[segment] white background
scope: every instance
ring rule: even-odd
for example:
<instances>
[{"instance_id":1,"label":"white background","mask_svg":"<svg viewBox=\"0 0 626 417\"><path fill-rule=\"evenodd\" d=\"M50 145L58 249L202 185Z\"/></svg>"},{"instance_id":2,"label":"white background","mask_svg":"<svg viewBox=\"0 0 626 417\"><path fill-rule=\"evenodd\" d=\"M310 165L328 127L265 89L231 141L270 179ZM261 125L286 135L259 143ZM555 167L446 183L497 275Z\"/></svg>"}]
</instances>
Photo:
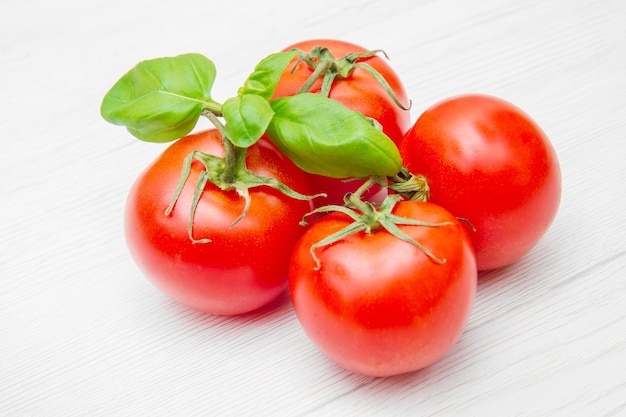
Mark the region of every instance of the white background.
<instances>
[{"instance_id":1,"label":"white background","mask_svg":"<svg viewBox=\"0 0 626 417\"><path fill-rule=\"evenodd\" d=\"M0 335L0 416L322 416L610 416L626 414L626 189L626 2L621 0L445 1L184 1L84 1L2 0L0 7ZM513 266L480 275L475 307L464 337L444 359L423 371L380 380L352 374L331 363L305 338L286 295L259 312L239 317L217 317L193 312L163 296L138 272L126 249L121 222L127 191L138 174L166 146L136 141L123 129L108 124L99 117L100 99L117 79L140 60L195 51L210 57L219 69L213 96L220 101L232 96L260 58L300 40L323 37L347 40L369 48L385 50L413 100L412 119L443 97L478 91L503 97L529 112L550 136L560 158L564 185L562 206L550 230L532 252Z\"/></svg>"}]
</instances>

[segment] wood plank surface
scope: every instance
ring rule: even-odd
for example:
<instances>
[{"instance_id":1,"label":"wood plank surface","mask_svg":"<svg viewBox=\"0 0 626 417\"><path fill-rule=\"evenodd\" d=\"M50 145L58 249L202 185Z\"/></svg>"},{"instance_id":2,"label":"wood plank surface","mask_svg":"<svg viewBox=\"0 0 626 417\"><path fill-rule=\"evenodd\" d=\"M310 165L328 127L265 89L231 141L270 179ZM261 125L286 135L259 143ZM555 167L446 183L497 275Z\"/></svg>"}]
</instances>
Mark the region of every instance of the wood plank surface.
<instances>
[{"instance_id":1,"label":"wood plank surface","mask_svg":"<svg viewBox=\"0 0 626 417\"><path fill-rule=\"evenodd\" d=\"M626 2L620 0L462 1L285 1L175 2L107 0L58 2L2 0L0 7L0 311L0 416L607 416L626 416L626 167ZM527 111L549 134L560 159L564 185L560 212L549 231L531 253L510 267L481 274L473 313L463 337L443 360L419 372L390 378L370 378L346 372L325 358L308 340L296 320L287 293L259 312L238 317L217 317L191 311L161 294L140 273L127 252L121 223L127 190L140 172L166 145L143 143L99 118L99 106L105 92L121 75L140 60L195 51L212 58L219 70L213 94L220 100L231 97L261 57L308 38L339 38L386 52L413 100L412 119L438 100L458 94L478 92L502 96Z\"/></svg>"}]
</instances>

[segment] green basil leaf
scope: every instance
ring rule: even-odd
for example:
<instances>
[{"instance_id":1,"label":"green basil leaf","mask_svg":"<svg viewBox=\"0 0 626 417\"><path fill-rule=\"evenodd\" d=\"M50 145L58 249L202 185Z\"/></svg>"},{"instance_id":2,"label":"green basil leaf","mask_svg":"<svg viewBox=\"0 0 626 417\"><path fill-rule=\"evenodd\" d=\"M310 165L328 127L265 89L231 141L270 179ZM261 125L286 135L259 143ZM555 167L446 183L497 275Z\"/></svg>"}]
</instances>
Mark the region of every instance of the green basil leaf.
<instances>
[{"instance_id":1,"label":"green basil leaf","mask_svg":"<svg viewBox=\"0 0 626 417\"><path fill-rule=\"evenodd\" d=\"M273 95L282 74L291 61L298 53L295 49L290 51L282 52L271 54L259 62L251 75L247 78L241 91L240 95L254 94L270 100Z\"/></svg>"},{"instance_id":2,"label":"green basil leaf","mask_svg":"<svg viewBox=\"0 0 626 417\"><path fill-rule=\"evenodd\" d=\"M402 169L402 160L398 149L391 139L378 129L361 113L352 111L336 101L317 94L305 93L274 100L271 104L275 114L270 123L266 133L276 146L291 159L294 163L307 172L336 178L365 177L370 175L391 176L395 175Z\"/></svg>"},{"instance_id":3,"label":"green basil leaf","mask_svg":"<svg viewBox=\"0 0 626 417\"><path fill-rule=\"evenodd\" d=\"M265 132L274 114L269 102L263 98L257 95L250 94L227 99L222 106L222 114L226 122L225 127L226 135L235 146L242 147L248 147L255 143Z\"/></svg>"},{"instance_id":4,"label":"green basil leaf","mask_svg":"<svg viewBox=\"0 0 626 417\"><path fill-rule=\"evenodd\" d=\"M124 126L135 136L140 139L153 142L165 142L177 139L186 135L194 128L204 108L218 107L220 105L211 99L211 91L216 73L214 63L200 54L185 54L179 56L154 59L140 62L117 81L105 96L101 105L101 114L104 119L113 124Z\"/></svg>"}]
</instances>

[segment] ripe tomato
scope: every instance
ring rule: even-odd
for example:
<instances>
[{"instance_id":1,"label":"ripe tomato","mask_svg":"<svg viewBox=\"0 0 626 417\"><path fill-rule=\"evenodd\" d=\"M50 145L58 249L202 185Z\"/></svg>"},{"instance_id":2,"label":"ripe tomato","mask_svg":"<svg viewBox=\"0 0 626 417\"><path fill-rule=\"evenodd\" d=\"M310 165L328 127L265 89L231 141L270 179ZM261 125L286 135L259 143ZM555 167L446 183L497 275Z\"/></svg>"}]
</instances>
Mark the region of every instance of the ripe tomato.
<instances>
[{"instance_id":1,"label":"ripe tomato","mask_svg":"<svg viewBox=\"0 0 626 417\"><path fill-rule=\"evenodd\" d=\"M344 79L336 78L328 96L352 110L362 112L365 116L375 119L382 127L383 132L399 145L403 135L410 127L410 112L399 107L375 78L363 68L355 68L351 75ZM311 181L314 193L326 192L329 198L316 200L314 204L342 204L344 194L355 190L361 182L343 182L339 180L311 174ZM298 58L295 58L285 70L276 88L273 98L295 95L314 71L303 61L294 68ZM313 39L296 43L286 48L285 51L296 48L308 53L317 46L326 47L337 60L350 53L366 52L366 48L344 41L328 39ZM405 108L409 106L406 90L399 76L385 60L377 55L359 60L368 64L382 75ZM386 194L381 191L368 196L373 201L382 200ZM320 78L309 91L316 93L320 92L322 83Z\"/></svg>"},{"instance_id":2,"label":"ripe tomato","mask_svg":"<svg viewBox=\"0 0 626 417\"><path fill-rule=\"evenodd\" d=\"M401 151L405 164L411 171L425 176L431 189L431 201L444 207L458 217L466 218L477 230L469 233L474 246L479 270L486 270L504 266L516 261L530 250L544 234L556 215L560 201L561 189L561 174L556 154L547 136L531 118L516 106L497 98L483 95L467 95L448 99L436 104L424 112L403 139Z\"/></svg>"},{"instance_id":3,"label":"ripe tomato","mask_svg":"<svg viewBox=\"0 0 626 417\"><path fill-rule=\"evenodd\" d=\"M305 332L319 349L338 364L354 372L372 376L386 376L414 371L429 365L443 357L459 339L469 318L476 290L476 265L470 242L463 228L452 214L435 204L410 201L397 203L393 213L406 218L434 222L453 222L449 225L436 227L420 226L399 226L401 230L430 250L436 256L447 261L438 265L419 248L392 235L383 229L369 234L362 232L351 235L333 244L317 248L315 252L322 264L317 271L309 247L350 224L353 220L343 213L331 213L313 224L299 241L293 253L289 269L290 294L296 314Z\"/></svg>"},{"instance_id":4,"label":"ripe tomato","mask_svg":"<svg viewBox=\"0 0 626 417\"><path fill-rule=\"evenodd\" d=\"M128 196L125 217L126 239L132 256L143 273L159 288L174 299L190 307L204 312L227 315L248 312L264 305L276 297L286 288L289 257L293 247L305 229L297 224L311 207L309 202L292 199L275 190L265 186L250 189L251 206L245 217L232 228L231 223L243 212L244 200L234 191L223 191L210 183L205 187L194 217L193 234L195 239L208 238L213 241L206 243L193 243L188 236L188 224L195 185L203 166L195 160L190 175L172 213L168 216L164 214L171 201L178 182L184 158L192 151L199 150L219 156L224 156L221 138L215 129L184 137L170 146L139 176ZM250 147L247 153L247 163L250 170L260 175L276 178L297 191L308 194L308 184L302 172L268 143Z\"/></svg>"},{"instance_id":5,"label":"ripe tomato","mask_svg":"<svg viewBox=\"0 0 626 417\"><path fill-rule=\"evenodd\" d=\"M377 120L381 125L384 131L394 142L399 143L403 134L410 128L410 112L398 106L375 78L363 68L355 68L349 77L344 79L336 78L331 88L329 97L339 102L352 110L361 112L366 116ZM297 56L286 68L275 90L273 98L295 95L314 71L306 63L302 62L293 69L298 59ZM308 53L317 46L326 47L337 60L350 53L367 52L366 48L344 41L328 39L314 39L296 43L284 49L285 51L296 48ZM382 75L394 92L399 101L407 108L409 104L406 91L398 75L384 59L376 55L358 60L368 64ZM320 93L322 83L320 78L309 91L315 93Z\"/></svg>"}]
</instances>

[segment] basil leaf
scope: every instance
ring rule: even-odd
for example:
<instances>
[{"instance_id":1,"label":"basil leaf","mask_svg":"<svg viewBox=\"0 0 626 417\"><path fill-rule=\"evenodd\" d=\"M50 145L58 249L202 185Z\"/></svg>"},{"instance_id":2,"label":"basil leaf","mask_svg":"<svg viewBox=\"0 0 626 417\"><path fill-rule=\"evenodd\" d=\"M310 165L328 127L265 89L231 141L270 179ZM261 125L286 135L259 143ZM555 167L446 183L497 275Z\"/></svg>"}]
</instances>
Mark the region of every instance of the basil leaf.
<instances>
[{"instance_id":1,"label":"basil leaf","mask_svg":"<svg viewBox=\"0 0 626 417\"><path fill-rule=\"evenodd\" d=\"M248 147L255 143L265 132L268 125L274 114L269 102L260 96L249 94L232 98L225 101L222 107L222 114L226 122L225 127L226 134L228 138L235 146L242 147Z\"/></svg>"},{"instance_id":2,"label":"basil leaf","mask_svg":"<svg viewBox=\"0 0 626 417\"><path fill-rule=\"evenodd\" d=\"M247 78L239 95L254 94L260 96L269 101L272 97L282 74L293 58L298 54L295 49L290 51L275 53L268 56L259 62L251 75Z\"/></svg>"},{"instance_id":3,"label":"basil leaf","mask_svg":"<svg viewBox=\"0 0 626 417\"><path fill-rule=\"evenodd\" d=\"M398 149L391 139L378 129L361 113L352 111L336 101L317 94L304 93L274 100L271 104L275 114L270 123L266 133L278 148L302 169L310 173L338 178L357 177L365 177L370 175L391 176L395 175L402 169L402 160Z\"/></svg>"},{"instance_id":4,"label":"basil leaf","mask_svg":"<svg viewBox=\"0 0 626 417\"><path fill-rule=\"evenodd\" d=\"M177 139L186 135L194 128L204 108L216 107L220 105L212 100L210 95L216 72L213 62L199 54L186 54L173 57L159 58L140 62L117 81L105 96L101 105L101 116L110 123L125 126L138 139L154 142L165 142Z\"/></svg>"}]
</instances>

